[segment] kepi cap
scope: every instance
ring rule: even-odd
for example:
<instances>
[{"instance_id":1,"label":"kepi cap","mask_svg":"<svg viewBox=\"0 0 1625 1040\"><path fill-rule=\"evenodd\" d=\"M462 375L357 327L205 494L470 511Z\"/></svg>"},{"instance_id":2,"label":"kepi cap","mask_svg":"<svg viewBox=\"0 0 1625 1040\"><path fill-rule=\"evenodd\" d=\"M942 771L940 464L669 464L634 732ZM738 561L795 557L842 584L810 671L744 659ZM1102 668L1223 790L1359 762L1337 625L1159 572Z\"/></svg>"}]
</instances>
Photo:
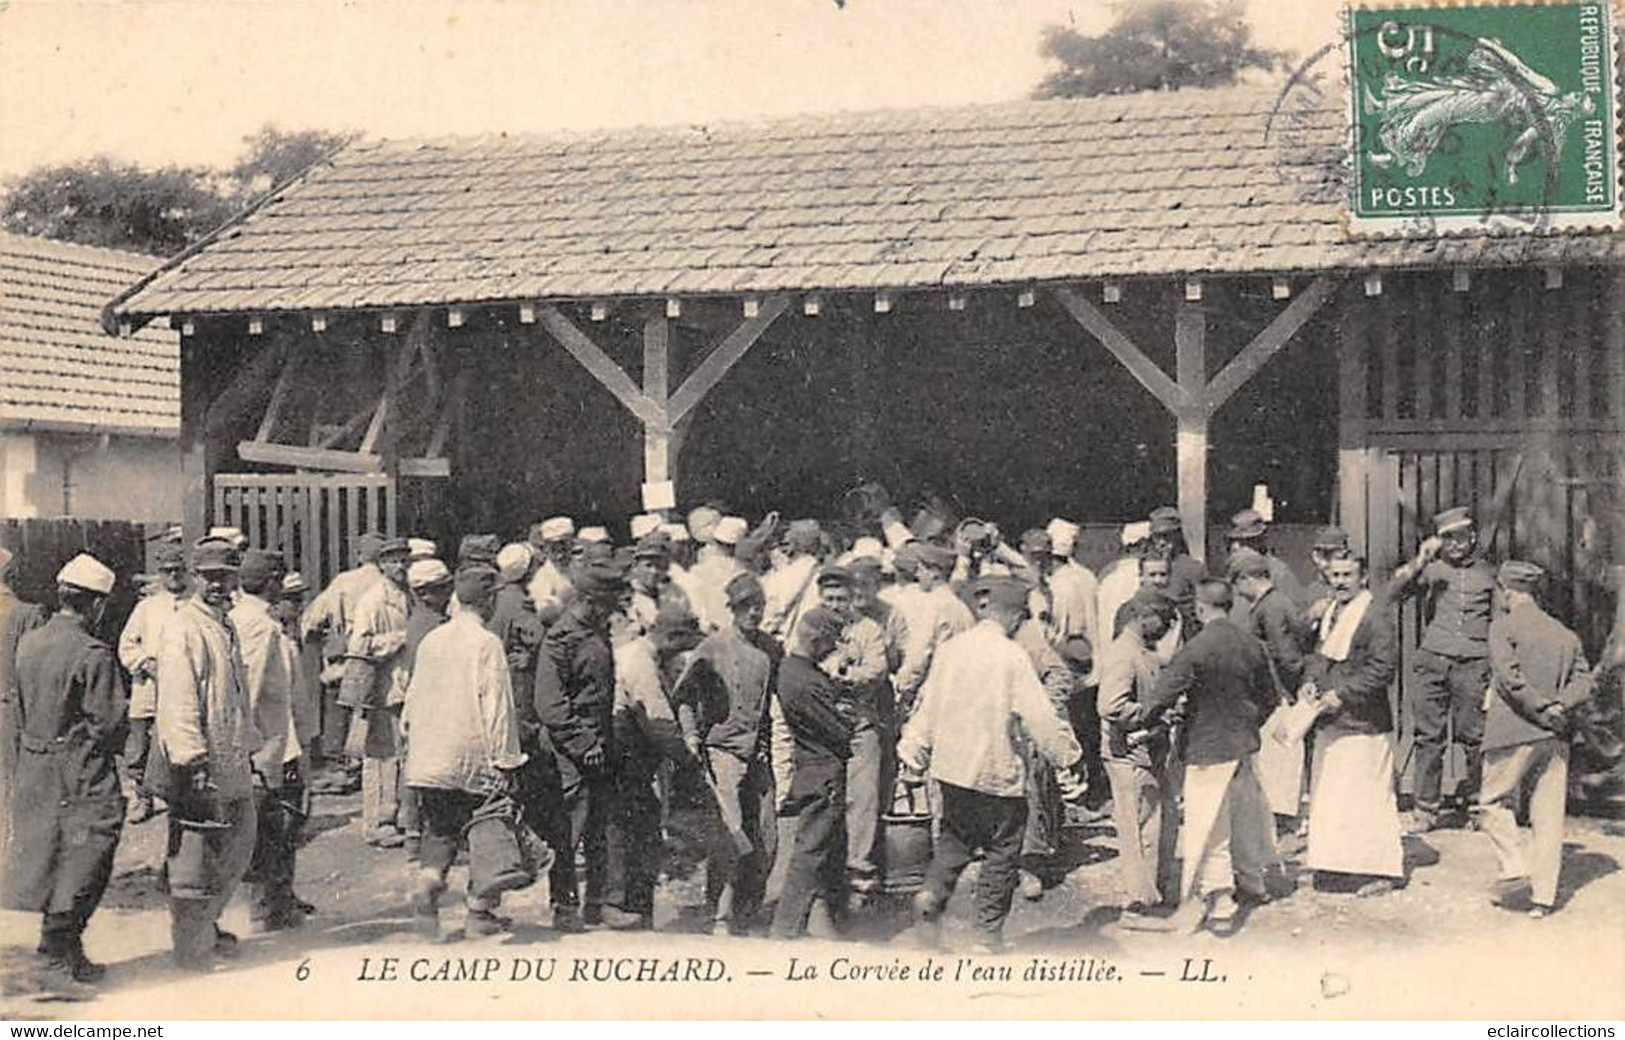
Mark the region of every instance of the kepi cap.
<instances>
[{"instance_id":1,"label":"kepi cap","mask_svg":"<svg viewBox=\"0 0 1625 1040\"><path fill-rule=\"evenodd\" d=\"M979 579L973 588L973 594L978 601L1007 608L1018 608L1030 610L1029 594L1031 590L1025 583L1013 578L1000 576L994 576Z\"/></svg>"},{"instance_id":2,"label":"kepi cap","mask_svg":"<svg viewBox=\"0 0 1625 1040\"><path fill-rule=\"evenodd\" d=\"M285 595L296 595L308 592L310 588L309 584L300 572L292 571L285 575L282 582L282 590Z\"/></svg>"},{"instance_id":3,"label":"kepi cap","mask_svg":"<svg viewBox=\"0 0 1625 1040\"><path fill-rule=\"evenodd\" d=\"M466 606L480 604L489 600L495 589L497 583L498 573L495 569L483 564L474 564L461 568L456 574L454 580L454 593L460 603Z\"/></svg>"},{"instance_id":4,"label":"kepi cap","mask_svg":"<svg viewBox=\"0 0 1625 1040\"><path fill-rule=\"evenodd\" d=\"M408 588L420 589L437 585L450 581L452 576L446 565L440 560L432 558L412 562L408 568L407 577Z\"/></svg>"},{"instance_id":5,"label":"kepi cap","mask_svg":"<svg viewBox=\"0 0 1625 1040\"><path fill-rule=\"evenodd\" d=\"M404 537L392 537L382 541L379 546L378 555L381 557L385 555L409 555L410 548L408 540Z\"/></svg>"},{"instance_id":6,"label":"kepi cap","mask_svg":"<svg viewBox=\"0 0 1625 1040\"><path fill-rule=\"evenodd\" d=\"M749 529L748 523L745 519L735 516L722 517L716 524L712 532L712 537L716 542L726 545L736 545Z\"/></svg>"},{"instance_id":7,"label":"kepi cap","mask_svg":"<svg viewBox=\"0 0 1625 1040\"><path fill-rule=\"evenodd\" d=\"M1148 535L1175 533L1182 531L1182 524L1178 510L1173 507L1164 506L1153 510L1148 517L1149 529Z\"/></svg>"},{"instance_id":8,"label":"kepi cap","mask_svg":"<svg viewBox=\"0 0 1625 1040\"><path fill-rule=\"evenodd\" d=\"M534 550L527 543L510 543L502 548L498 553L495 560L499 575L498 580L503 583L516 581L524 577L534 558Z\"/></svg>"},{"instance_id":9,"label":"kepi cap","mask_svg":"<svg viewBox=\"0 0 1625 1040\"><path fill-rule=\"evenodd\" d=\"M845 627L845 622L838 614L826 607L814 606L801 615L796 627L797 637L805 640L834 638L839 636Z\"/></svg>"},{"instance_id":10,"label":"kepi cap","mask_svg":"<svg viewBox=\"0 0 1625 1040\"><path fill-rule=\"evenodd\" d=\"M408 538L408 545L409 558L415 560L434 558L438 555L438 549L435 541L419 538Z\"/></svg>"},{"instance_id":11,"label":"kepi cap","mask_svg":"<svg viewBox=\"0 0 1625 1040\"><path fill-rule=\"evenodd\" d=\"M1350 539L1348 533L1339 527L1331 526L1325 526L1317 530L1312 547L1318 550L1348 550L1350 546Z\"/></svg>"},{"instance_id":12,"label":"kepi cap","mask_svg":"<svg viewBox=\"0 0 1625 1040\"><path fill-rule=\"evenodd\" d=\"M635 541L641 539L645 536L660 529L662 525L661 519L658 515L645 513L633 516L629 522L629 529L630 537Z\"/></svg>"},{"instance_id":13,"label":"kepi cap","mask_svg":"<svg viewBox=\"0 0 1625 1040\"><path fill-rule=\"evenodd\" d=\"M231 542L217 538L204 538L194 546L192 568L196 571L238 571L241 561L241 554Z\"/></svg>"},{"instance_id":14,"label":"kepi cap","mask_svg":"<svg viewBox=\"0 0 1625 1040\"><path fill-rule=\"evenodd\" d=\"M610 542L610 536L607 528L600 526L589 526L581 529L578 535L579 540L585 542Z\"/></svg>"},{"instance_id":15,"label":"kepi cap","mask_svg":"<svg viewBox=\"0 0 1625 1040\"><path fill-rule=\"evenodd\" d=\"M932 567L945 572L951 572L957 560L957 554L951 549L928 542L915 543L915 555L919 565Z\"/></svg>"},{"instance_id":16,"label":"kepi cap","mask_svg":"<svg viewBox=\"0 0 1625 1040\"><path fill-rule=\"evenodd\" d=\"M1472 517L1467 507L1451 507L1436 514L1433 518L1436 534L1441 535L1473 526L1475 522Z\"/></svg>"},{"instance_id":17,"label":"kepi cap","mask_svg":"<svg viewBox=\"0 0 1625 1040\"><path fill-rule=\"evenodd\" d=\"M618 596L626 587L626 579L621 570L609 562L592 561L579 568L574 576L574 585L577 591L588 597L600 599Z\"/></svg>"},{"instance_id":18,"label":"kepi cap","mask_svg":"<svg viewBox=\"0 0 1625 1040\"><path fill-rule=\"evenodd\" d=\"M575 525L573 519L567 516L555 516L542 521L540 528L541 539L545 542L558 541L572 537L575 533Z\"/></svg>"},{"instance_id":19,"label":"kepi cap","mask_svg":"<svg viewBox=\"0 0 1625 1040\"><path fill-rule=\"evenodd\" d=\"M1501 564L1498 571L1498 578L1501 584L1507 588L1530 593L1534 593L1545 574L1544 569L1537 564L1516 560L1508 560Z\"/></svg>"},{"instance_id":20,"label":"kepi cap","mask_svg":"<svg viewBox=\"0 0 1625 1040\"><path fill-rule=\"evenodd\" d=\"M819 588L834 586L850 587L853 581L853 576L850 570L843 566L837 564L823 567L818 573L816 581Z\"/></svg>"},{"instance_id":21,"label":"kepi cap","mask_svg":"<svg viewBox=\"0 0 1625 1040\"><path fill-rule=\"evenodd\" d=\"M1232 518L1232 525L1227 537L1232 540L1245 540L1261 537L1266 533L1267 525L1262 516L1256 511L1249 508L1237 512Z\"/></svg>"},{"instance_id":22,"label":"kepi cap","mask_svg":"<svg viewBox=\"0 0 1625 1040\"><path fill-rule=\"evenodd\" d=\"M761 583L754 574L746 572L734 576L727 584L724 591L728 605L731 608L748 601L765 599Z\"/></svg>"}]
</instances>

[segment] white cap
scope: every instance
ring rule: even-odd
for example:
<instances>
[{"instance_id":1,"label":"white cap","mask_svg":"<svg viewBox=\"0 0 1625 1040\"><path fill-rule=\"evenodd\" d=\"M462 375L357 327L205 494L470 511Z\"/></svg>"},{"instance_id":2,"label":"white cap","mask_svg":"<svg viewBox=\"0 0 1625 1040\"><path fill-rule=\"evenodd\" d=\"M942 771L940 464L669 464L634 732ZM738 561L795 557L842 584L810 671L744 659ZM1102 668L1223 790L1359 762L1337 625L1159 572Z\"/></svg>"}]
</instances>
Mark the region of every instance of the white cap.
<instances>
[{"instance_id":1,"label":"white cap","mask_svg":"<svg viewBox=\"0 0 1625 1040\"><path fill-rule=\"evenodd\" d=\"M240 550L246 548L248 544L248 540L245 534L239 528L232 526L210 527L206 537L210 539L220 539L230 542Z\"/></svg>"},{"instance_id":2,"label":"white cap","mask_svg":"<svg viewBox=\"0 0 1625 1040\"><path fill-rule=\"evenodd\" d=\"M543 541L555 541L568 538L575 534L575 525L572 518L565 516L556 516L543 521L541 527L541 533Z\"/></svg>"},{"instance_id":3,"label":"white cap","mask_svg":"<svg viewBox=\"0 0 1625 1040\"><path fill-rule=\"evenodd\" d=\"M1120 534L1121 545L1130 546L1148 540L1151 535L1151 525L1149 521L1135 521L1124 525Z\"/></svg>"},{"instance_id":4,"label":"white cap","mask_svg":"<svg viewBox=\"0 0 1625 1040\"><path fill-rule=\"evenodd\" d=\"M735 516L727 516L718 520L712 533L712 538L718 543L731 546L736 545L749 529L748 522L743 518Z\"/></svg>"},{"instance_id":5,"label":"white cap","mask_svg":"<svg viewBox=\"0 0 1625 1040\"><path fill-rule=\"evenodd\" d=\"M495 562L499 573L499 580L506 582L514 581L523 576L528 570L534 557L534 550L526 543L509 543L498 552Z\"/></svg>"},{"instance_id":6,"label":"white cap","mask_svg":"<svg viewBox=\"0 0 1625 1040\"><path fill-rule=\"evenodd\" d=\"M1078 525L1062 518L1053 518L1047 526L1046 531L1051 541L1051 554L1060 557L1072 557L1080 529Z\"/></svg>"},{"instance_id":7,"label":"white cap","mask_svg":"<svg viewBox=\"0 0 1625 1040\"><path fill-rule=\"evenodd\" d=\"M445 563L438 559L431 558L413 561L408 567L407 580L409 588L419 589L451 579L451 574Z\"/></svg>"},{"instance_id":8,"label":"white cap","mask_svg":"<svg viewBox=\"0 0 1625 1040\"><path fill-rule=\"evenodd\" d=\"M707 506L700 506L689 512L687 519L687 527L693 539L697 541L710 541L714 536L716 527L721 521L721 514L714 508Z\"/></svg>"},{"instance_id":9,"label":"white cap","mask_svg":"<svg viewBox=\"0 0 1625 1040\"><path fill-rule=\"evenodd\" d=\"M81 553L72 558L57 574L57 584L68 585L103 595L110 593L115 583L115 576L113 571L89 554Z\"/></svg>"},{"instance_id":10,"label":"white cap","mask_svg":"<svg viewBox=\"0 0 1625 1040\"><path fill-rule=\"evenodd\" d=\"M690 535L688 529L684 524L676 523L664 523L660 528L672 542L686 542L690 540Z\"/></svg>"},{"instance_id":11,"label":"white cap","mask_svg":"<svg viewBox=\"0 0 1625 1040\"><path fill-rule=\"evenodd\" d=\"M914 536L911 530L900 522L892 521L884 525L883 532L887 546L894 551L914 540Z\"/></svg>"},{"instance_id":12,"label":"white cap","mask_svg":"<svg viewBox=\"0 0 1625 1040\"><path fill-rule=\"evenodd\" d=\"M433 541L419 538L408 538L409 559L416 560L435 558L438 554L437 544Z\"/></svg>"},{"instance_id":13,"label":"white cap","mask_svg":"<svg viewBox=\"0 0 1625 1040\"><path fill-rule=\"evenodd\" d=\"M610 538L608 530L601 526L590 526L581 529L578 536L579 540L585 542L609 542Z\"/></svg>"},{"instance_id":14,"label":"white cap","mask_svg":"<svg viewBox=\"0 0 1625 1040\"><path fill-rule=\"evenodd\" d=\"M658 515L645 513L633 516L629 523L630 536L635 541L661 528L662 522Z\"/></svg>"},{"instance_id":15,"label":"white cap","mask_svg":"<svg viewBox=\"0 0 1625 1040\"><path fill-rule=\"evenodd\" d=\"M296 571L291 571L284 576L282 586L283 592L289 594L308 592L309 585L300 572Z\"/></svg>"},{"instance_id":16,"label":"white cap","mask_svg":"<svg viewBox=\"0 0 1625 1040\"><path fill-rule=\"evenodd\" d=\"M865 536L855 540L850 550L841 556L839 561L843 566L857 560L867 558L879 561L883 559L883 547L880 541L876 538Z\"/></svg>"}]
</instances>

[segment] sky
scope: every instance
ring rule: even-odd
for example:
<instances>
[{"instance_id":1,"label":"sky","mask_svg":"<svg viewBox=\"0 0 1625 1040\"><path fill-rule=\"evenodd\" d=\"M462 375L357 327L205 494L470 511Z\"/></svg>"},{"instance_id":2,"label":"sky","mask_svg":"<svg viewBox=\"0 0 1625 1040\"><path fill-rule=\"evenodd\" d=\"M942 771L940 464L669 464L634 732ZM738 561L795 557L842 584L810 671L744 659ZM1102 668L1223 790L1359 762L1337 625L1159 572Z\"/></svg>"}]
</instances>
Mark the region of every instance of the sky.
<instances>
[{"instance_id":1,"label":"sky","mask_svg":"<svg viewBox=\"0 0 1625 1040\"><path fill-rule=\"evenodd\" d=\"M997 102L1025 96L1047 69L1037 49L1042 27L1057 22L1096 32L1111 21L1108 0L847 0L843 8L831 0L505 0L0 0L0 177L100 154L148 165L230 165L246 137L268 122L287 130L321 128L391 138L703 123L814 112ZM1306 55L1333 37L1340 0L1248 0L1258 42Z\"/></svg>"}]
</instances>

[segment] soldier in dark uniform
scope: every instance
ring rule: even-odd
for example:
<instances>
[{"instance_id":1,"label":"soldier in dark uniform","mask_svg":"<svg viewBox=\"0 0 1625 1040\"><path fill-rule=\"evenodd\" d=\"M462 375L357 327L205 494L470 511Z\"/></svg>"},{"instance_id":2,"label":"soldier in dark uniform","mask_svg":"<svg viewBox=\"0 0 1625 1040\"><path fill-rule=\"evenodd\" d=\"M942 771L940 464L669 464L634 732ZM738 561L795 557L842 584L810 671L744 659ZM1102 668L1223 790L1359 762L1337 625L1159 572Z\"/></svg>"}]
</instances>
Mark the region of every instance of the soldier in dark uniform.
<instances>
[{"instance_id":1,"label":"soldier in dark uniform","mask_svg":"<svg viewBox=\"0 0 1625 1040\"><path fill-rule=\"evenodd\" d=\"M39 605L23 601L11 589L13 555L7 550L0 547L0 862L4 861L9 849L11 828L11 794L21 725L17 710L14 662L17 645L23 635L45 622L45 612Z\"/></svg>"},{"instance_id":2,"label":"soldier in dark uniform","mask_svg":"<svg viewBox=\"0 0 1625 1040\"><path fill-rule=\"evenodd\" d=\"M1303 588L1290 566L1275 553L1270 545L1268 522L1255 510L1249 508L1236 513L1232 518L1232 526L1226 535L1231 555L1245 548L1263 556L1268 563L1270 580L1274 588L1299 609L1308 606Z\"/></svg>"},{"instance_id":3,"label":"soldier in dark uniform","mask_svg":"<svg viewBox=\"0 0 1625 1040\"><path fill-rule=\"evenodd\" d=\"M608 625L626 590L625 576L610 563L586 562L574 569L572 591L558 620L549 628L537 658L534 691L536 713L544 729L544 749L550 749L558 783L553 822L545 836L556 852L549 881L555 927L567 930L601 922L607 885L607 826L612 794L609 768L613 737L614 669ZM585 911L579 918L574 850L581 845L585 862Z\"/></svg>"},{"instance_id":4,"label":"soldier in dark uniform","mask_svg":"<svg viewBox=\"0 0 1625 1040\"><path fill-rule=\"evenodd\" d=\"M1149 519L1151 527L1151 554L1169 562L1169 578L1167 593L1174 603L1181 622L1181 642L1190 639L1197 631L1194 607L1196 586L1206 575L1205 567L1190 554L1186 543L1179 511L1173 507L1160 507L1151 512Z\"/></svg>"},{"instance_id":5,"label":"soldier in dark uniform","mask_svg":"<svg viewBox=\"0 0 1625 1040\"><path fill-rule=\"evenodd\" d=\"M794 767L789 795L782 812L795 817L794 844L771 931L776 938L795 938L804 934L812 905L821 896L832 918L838 922L845 911L847 838L846 829L846 762L849 757L856 712L851 702L843 697L840 685L821 671L818 663L831 655L847 623L829 607L813 607L800 620L779 671L778 698L794 741Z\"/></svg>"},{"instance_id":6,"label":"soldier in dark uniform","mask_svg":"<svg viewBox=\"0 0 1625 1040\"><path fill-rule=\"evenodd\" d=\"M1490 837L1502 870L1491 899L1501 906L1518 907L1528 898L1531 916L1543 917L1555 907L1561 863L1572 711L1593 697L1593 679L1578 636L1543 611L1533 595L1544 573L1540 567L1519 560L1503 563L1497 576L1508 611L1490 625L1489 638L1493 688L1488 700L1483 753L1484 776L1480 808L1481 829ZM1517 816L1525 792L1531 833L1527 842L1519 831Z\"/></svg>"},{"instance_id":7,"label":"soldier in dark uniform","mask_svg":"<svg viewBox=\"0 0 1625 1040\"><path fill-rule=\"evenodd\" d=\"M85 984L99 980L105 969L86 958L81 937L108 884L126 810L116 760L125 739L127 701L112 648L92 635L114 584L114 573L90 555L80 554L57 575L59 610L46 624L22 637L16 652L17 715L20 722L19 752L10 811L16 829L7 864L4 904L9 908L43 913L39 950L49 970Z\"/></svg>"},{"instance_id":8,"label":"soldier in dark uniform","mask_svg":"<svg viewBox=\"0 0 1625 1040\"><path fill-rule=\"evenodd\" d=\"M1463 805L1473 805L1479 788L1481 747L1485 715L1484 696L1490 677L1488 638L1496 580L1494 568L1479 556L1477 526L1466 508L1445 509L1434 517L1436 534L1422 543L1415 558L1397 570L1388 594L1396 605L1410 596L1425 592L1430 619L1415 657L1415 754L1413 830L1423 833L1440 825L1443 765L1448 729L1466 754L1465 776L1457 791Z\"/></svg>"}]
</instances>

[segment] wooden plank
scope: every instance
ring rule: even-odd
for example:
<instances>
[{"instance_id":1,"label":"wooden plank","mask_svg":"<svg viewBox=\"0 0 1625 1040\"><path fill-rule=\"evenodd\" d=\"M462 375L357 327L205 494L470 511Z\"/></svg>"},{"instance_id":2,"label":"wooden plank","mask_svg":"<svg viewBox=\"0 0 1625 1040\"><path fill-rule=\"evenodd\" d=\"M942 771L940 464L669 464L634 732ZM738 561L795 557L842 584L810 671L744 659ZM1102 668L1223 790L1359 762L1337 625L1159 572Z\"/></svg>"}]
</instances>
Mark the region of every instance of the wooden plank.
<instances>
[{"instance_id":1,"label":"wooden plank","mask_svg":"<svg viewBox=\"0 0 1625 1040\"><path fill-rule=\"evenodd\" d=\"M362 424L377 414L382 405L382 400L376 403L368 405L355 413L342 424L318 440L313 446L322 449L330 448L362 426Z\"/></svg>"},{"instance_id":2,"label":"wooden plank","mask_svg":"<svg viewBox=\"0 0 1625 1040\"><path fill-rule=\"evenodd\" d=\"M1071 287L1061 286L1053 290L1056 297L1076 322L1092 335L1130 372L1139 383L1172 413L1178 414L1186 403L1183 391L1160 367L1147 356L1096 307Z\"/></svg>"},{"instance_id":3,"label":"wooden plank","mask_svg":"<svg viewBox=\"0 0 1625 1040\"><path fill-rule=\"evenodd\" d=\"M667 412L669 392L671 322L668 309L667 316L650 315L645 322L643 332L643 392L663 413ZM649 483L671 480L669 420L658 425L644 425L644 481Z\"/></svg>"},{"instance_id":4,"label":"wooden plank","mask_svg":"<svg viewBox=\"0 0 1625 1040\"><path fill-rule=\"evenodd\" d=\"M669 429L682 420L744 355L774 321L788 309L790 301L788 296L781 294L763 298L757 315L744 321L720 344L707 355L671 396L659 413L657 421L649 424Z\"/></svg>"},{"instance_id":5,"label":"wooden plank","mask_svg":"<svg viewBox=\"0 0 1625 1040\"><path fill-rule=\"evenodd\" d=\"M1399 386L1400 382L1398 340L1394 323L1400 319L1391 294L1377 298L1376 309L1377 340L1381 354L1381 415L1386 421L1399 417Z\"/></svg>"},{"instance_id":6,"label":"wooden plank","mask_svg":"<svg viewBox=\"0 0 1625 1040\"><path fill-rule=\"evenodd\" d=\"M320 495L319 486L307 480L299 491L302 496L302 510L299 540L301 553L300 566L301 574L313 588L321 588L320 561Z\"/></svg>"},{"instance_id":7,"label":"wooden plank","mask_svg":"<svg viewBox=\"0 0 1625 1040\"><path fill-rule=\"evenodd\" d=\"M1572 290L1561 294L1554 290L1548 290L1540 302L1544 305L1531 315L1531 321L1537 325L1540 333L1539 388L1539 403L1531 412L1547 417L1554 417L1564 414L1560 401L1560 371L1567 348L1565 341L1570 340L1579 331L1568 324L1573 302L1553 298L1560 295L1576 296Z\"/></svg>"},{"instance_id":8,"label":"wooden plank","mask_svg":"<svg viewBox=\"0 0 1625 1040\"><path fill-rule=\"evenodd\" d=\"M397 510L397 496L398 480L391 480L385 485L383 492L385 499L386 534L393 538L400 531Z\"/></svg>"},{"instance_id":9,"label":"wooden plank","mask_svg":"<svg viewBox=\"0 0 1625 1040\"><path fill-rule=\"evenodd\" d=\"M1206 385L1205 397L1209 411L1215 410L1251 378L1274 356L1287 345L1302 327L1334 293L1337 284L1328 276L1322 275L1313 282L1272 320L1268 326L1256 336Z\"/></svg>"},{"instance_id":10,"label":"wooden plank","mask_svg":"<svg viewBox=\"0 0 1625 1040\"><path fill-rule=\"evenodd\" d=\"M324 585L344 569L343 562L345 558L342 536L341 495L339 487L329 480L321 485L324 500L323 511L326 522L327 539L326 544L326 563L324 573Z\"/></svg>"},{"instance_id":11,"label":"wooden plank","mask_svg":"<svg viewBox=\"0 0 1625 1040\"><path fill-rule=\"evenodd\" d=\"M1527 379L1527 359L1526 354L1532 319L1527 310L1532 302L1526 278L1512 278L1506 301L1509 325L1509 334L1506 339L1507 356L1509 360L1506 381L1506 415L1509 419L1520 420L1530 416L1525 401L1525 390Z\"/></svg>"},{"instance_id":12,"label":"wooden plank","mask_svg":"<svg viewBox=\"0 0 1625 1040\"><path fill-rule=\"evenodd\" d=\"M1436 494L1439 510L1458 505L1471 505L1470 495L1462 495L1458 497L1457 484L1457 469L1460 453L1453 451L1441 451L1438 457L1439 461Z\"/></svg>"},{"instance_id":13,"label":"wooden plank","mask_svg":"<svg viewBox=\"0 0 1625 1040\"><path fill-rule=\"evenodd\" d=\"M542 304L537 312L540 322L560 345L569 353L630 412L646 425L663 423L665 417L642 392L621 367L595 344L553 304Z\"/></svg>"},{"instance_id":14,"label":"wooden plank","mask_svg":"<svg viewBox=\"0 0 1625 1040\"><path fill-rule=\"evenodd\" d=\"M1444 406L1441 418L1456 420L1463 418L1462 393L1463 367L1463 329L1464 319L1463 294L1455 291L1442 292L1442 343L1444 354Z\"/></svg>"},{"instance_id":15,"label":"wooden plank","mask_svg":"<svg viewBox=\"0 0 1625 1040\"><path fill-rule=\"evenodd\" d=\"M277 378L264 414L253 439L262 442L267 441L275 429L288 394L296 376L303 357L302 352L289 345L286 333L279 333L277 337L277 348L283 356L282 369Z\"/></svg>"},{"instance_id":16,"label":"wooden plank","mask_svg":"<svg viewBox=\"0 0 1625 1040\"><path fill-rule=\"evenodd\" d=\"M433 457L442 455L454 420L466 394L468 375L466 371L460 371L453 379L450 387L444 399L425 451L426 456Z\"/></svg>"},{"instance_id":17,"label":"wooden plank","mask_svg":"<svg viewBox=\"0 0 1625 1040\"><path fill-rule=\"evenodd\" d=\"M1603 346L1607 388L1606 397L1608 414L1616 421L1625 422L1625 269L1611 269L1607 276L1610 283L1600 297L1607 300L1607 323Z\"/></svg>"},{"instance_id":18,"label":"wooden plank","mask_svg":"<svg viewBox=\"0 0 1625 1040\"><path fill-rule=\"evenodd\" d=\"M381 473L384 467L383 459L375 454L278 444L241 441L237 447L239 456L246 461L297 468L362 473Z\"/></svg>"},{"instance_id":19,"label":"wooden plank","mask_svg":"<svg viewBox=\"0 0 1625 1040\"><path fill-rule=\"evenodd\" d=\"M1476 409L1474 418L1480 422L1486 422L1495 417L1497 400L1496 381L1496 358L1498 345L1504 350L1505 330L1500 327L1507 318L1503 310L1484 320L1471 322L1468 326L1472 331L1477 356ZM1472 291L1474 298L1481 296L1482 278Z\"/></svg>"},{"instance_id":20,"label":"wooden plank","mask_svg":"<svg viewBox=\"0 0 1625 1040\"><path fill-rule=\"evenodd\" d=\"M295 559L296 541L295 534L301 501L301 486L291 483L283 486L281 491L282 527L279 547L287 559L287 566L294 567Z\"/></svg>"},{"instance_id":21,"label":"wooden plank","mask_svg":"<svg viewBox=\"0 0 1625 1040\"><path fill-rule=\"evenodd\" d=\"M1367 555L1369 534L1367 514L1368 472L1369 450L1357 447L1343 447L1338 450L1338 499L1336 505L1336 522L1350 535L1350 543L1356 554Z\"/></svg>"},{"instance_id":22,"label":"wooden plank","mask_svg":"<svg viewBox=\"0 0 1625 1040\"><path fill-rule=\"evenodd\" d=\"M442 456L404 458L399 460L399 474L406 477L425 478L448 478L451 473L450 459Z\"/></svg>"},{"instance_id":23,"label":"wooden plank","mask_svg":"<svg viewBox=\"0 0 1625 1040\"><path fill-rule=\"evenodd\" d=\"M259 548L263 547L261 517L261 502L262 488L245 488L245 518L247 526L238 525L247 537L248 543L251 547Z\"/></svg>"},{"instance_id":24,"label":"wooden plank","mask_svg":"<svg viewBox=\"0 0 1625 1040\"><path fill-rule=\"evenodd\" d=\"M356 549L358 538L363 531L362 510L362 487L355 483L349 483L345 488L346 503L345 516L346 533L345 552L346 569L357 562Z\"/></svg>"},{"instance_id":25,"label":"wooden plank","mask_svg":"<svg viewBox=\"0 0 1625 1040\"><path fill-rule=\"evenodd\" d=\"M1432 280L1428 274L1417 274L1408 280L1403 296L1409 312L1407 327L1412 360L1410 385L1413 414L1419 421L1435 418L1434 397L1438 324L1436 307L1438 301L1432 298L1431 290Z\"/></svg>"},{"instance_id":26,"label":"wooden plank","mask_svg":"<svg viewBox=\"0 0 1625 1040\"><path fill-rule=\"evenodd\" d=\"M1207 466L1209 409L1203 397L1203 389L1206 383L1205 312L1201 305L1190 301L1187 294L1187 301L1178 307L1175 320L1176 370L1179 385L1187 402L1177 415L1176 451L1178 503L1188 551L1199 561L1205 560L1207 517Z\"/></svg>"},{"instance_id":27,"label":"wooden plank","mask_svg":"<svg viewBox=\"0 0 1625 1040\"><path fill-rule=\"evenodd\" d=\"M227 505L227 486L221 482L221 478L217 476L214 482L213 491L213 516L217 518L229 516Z\"/></svg>"}]
</instances>

